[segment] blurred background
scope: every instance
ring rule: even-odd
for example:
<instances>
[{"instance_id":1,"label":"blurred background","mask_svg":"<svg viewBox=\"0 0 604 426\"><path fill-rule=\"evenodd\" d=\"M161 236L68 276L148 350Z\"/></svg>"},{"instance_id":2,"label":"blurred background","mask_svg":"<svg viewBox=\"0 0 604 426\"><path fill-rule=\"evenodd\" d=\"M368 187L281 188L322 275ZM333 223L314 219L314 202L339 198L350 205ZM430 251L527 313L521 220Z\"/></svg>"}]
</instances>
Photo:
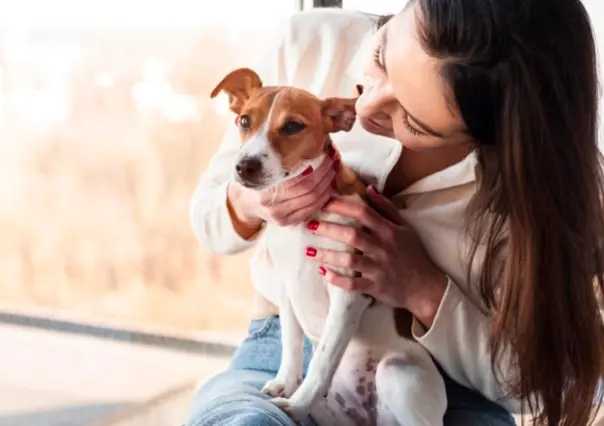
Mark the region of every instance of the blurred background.
<instances>
[{"instance_id":1,"label":"blurred background","mask_svg":"<svg viewBox=\"0 0 604 426\"><path fill-rule=\"evenodd\" d=\"M237 66L249 66L263 53L278 24L301 7L313 7L297 0L218 1L162 0L147 2L132 0L114 1L27 0L19 2L3 2L0 11L0 180L0 303L18 307L39 307L57 309L77 317L115 320L128 324L192 330L242 331L248 317L250 292L246 256L220 259L202 250L192 235L188 219L188 201L198 178L219 142L229 113L224 97L210 101L209 92L225 74ZM342 6L379 13L399 9L401 1L373 1L369 8L366 1L344 1Z\"/></svg>"},{"instance_id":2,"label":"blurred background","mask_svg":"<svg viewBox=\"0 0 604 426\"><path fill-rule=\"evenodd\" d=\"M226 357L170 355L167 349L142 349L138 343L118 347L90 340L75 341L64 334L35 332L22 324L29 318L52 318L72 324L94 324L122 330L143 330L153 336L179 336L183 341L211 334L221 340L244 333L249 316L251 291L248 279L247 256L215 257L199 246L190 229L187 204L197 181L218 144L226 123L231 117L223 96L211 101L208 93L226 73L236 67L253 65L280 23L298 10L333 5L375 13L397 12L405 0L230 0L208 1L178 0L32 0L0 1L0 267L0 318L12 324L0 327L3 344L0 367L0 425L91 425L126 407L139 406L181 384L199 380L223 367ZM604 37L604 6L600 0L587 0L599 41ZM176 420L154 416L145 425L170 425ZM153 376L167 376L152 386ZM134 395L142 380L146 390Z\"/></svg>"}]
</instances>

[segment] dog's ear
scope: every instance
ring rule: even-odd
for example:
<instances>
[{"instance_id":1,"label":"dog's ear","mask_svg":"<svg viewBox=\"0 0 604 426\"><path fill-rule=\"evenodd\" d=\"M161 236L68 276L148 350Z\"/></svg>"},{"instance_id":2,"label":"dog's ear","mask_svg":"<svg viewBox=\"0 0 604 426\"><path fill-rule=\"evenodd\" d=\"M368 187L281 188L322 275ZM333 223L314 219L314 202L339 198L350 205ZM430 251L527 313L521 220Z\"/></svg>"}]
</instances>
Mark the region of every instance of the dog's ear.
<instances>
[{"instance_id":1,"label":"dog's ear","mask_svg":"<svg viewBox=\"0 0 604 426\"><path fill-rule=\"evenodd\" d=\"M239 115L244 104L249 98L253 90L262 87L262 81L256 72L248 68L240 68L229 73L214 89L211 93L211 98L216 97L221 91L225 91L228 94L230 110Z\"/></svg>"},{"instance_id":2,"label":"dog's ear","mask_svg":"<svg viewBox=\"0 0 604 426\"><path fill-rule=\"evenodd\" d=\"M355 103L357 98L328 98L322 101L322 111L324 127L327 132L330 133L341 131L349 132L352 128L356 119Z\"/></svg>"}]
</instances>

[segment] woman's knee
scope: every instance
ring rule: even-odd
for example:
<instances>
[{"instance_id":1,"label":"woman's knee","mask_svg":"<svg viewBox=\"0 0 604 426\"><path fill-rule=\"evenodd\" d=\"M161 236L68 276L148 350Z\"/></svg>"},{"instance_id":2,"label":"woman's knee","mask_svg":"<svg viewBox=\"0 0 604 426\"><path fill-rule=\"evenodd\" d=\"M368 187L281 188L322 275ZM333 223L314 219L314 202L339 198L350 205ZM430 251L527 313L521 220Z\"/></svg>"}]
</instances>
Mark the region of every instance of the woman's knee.
<instances>
[{"instance_id":1,"label":"woman's knee","mask_svg":"<svg viewBox=\"0 0 604 426\"><path fill-rule=\"evenodd\" d=\"M271 412L264 410L265 407L253 405L227 405L229 404L218 407L212 407L201 416L193 419L186 426L283 426L294 426L289 420L277 417Z\"/></svg>"},{"instance_id":2,"label":"woman's knee","mask_svg":"<svg viewBox=\"0 0 604 426\"><path fill-rule=\"evenodd\" d=\"M260 392L261 386L273 376L264 372L244 370L232 370L221 373L207 381L199 390L195 396L186 426L295 426L294 422L276 406L269 402L266 396Z\"/></svg>"}]
</instances>

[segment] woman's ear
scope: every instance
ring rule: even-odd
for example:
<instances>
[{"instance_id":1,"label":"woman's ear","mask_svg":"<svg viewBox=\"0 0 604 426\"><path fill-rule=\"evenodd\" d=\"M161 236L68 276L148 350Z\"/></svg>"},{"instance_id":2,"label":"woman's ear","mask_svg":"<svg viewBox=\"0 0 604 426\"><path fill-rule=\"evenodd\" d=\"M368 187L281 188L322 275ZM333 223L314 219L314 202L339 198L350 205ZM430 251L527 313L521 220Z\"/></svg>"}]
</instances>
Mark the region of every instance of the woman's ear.
<instances>
[{"instance_id":1,"label":"woman's ear","mask_svg":"<svg viewBox=\"0 0 604 426\"><path fill-rule=\"evenodd\" d=\"M327 132L330 133L341 131L350 131L354 124L356 117L355 103L357 98L337 98L328 98L322 101L322 111L324 127Z\"/></svg>"},{"instance_id":2,"label":"woman's ear","mask_svg":"<svg viewBox=\"0 0 604 426\"><path fill-rule=\"evenodd\" d=\"M235 114L240 114L243 106L250 96L252 91L258 88L262 87L262 81L256 72L248 68L240 68L229 73L214 89L211 93L211 98L216 97L221 91L225 91L228 95L230 108Z\"/></svg>"}]
</instances>

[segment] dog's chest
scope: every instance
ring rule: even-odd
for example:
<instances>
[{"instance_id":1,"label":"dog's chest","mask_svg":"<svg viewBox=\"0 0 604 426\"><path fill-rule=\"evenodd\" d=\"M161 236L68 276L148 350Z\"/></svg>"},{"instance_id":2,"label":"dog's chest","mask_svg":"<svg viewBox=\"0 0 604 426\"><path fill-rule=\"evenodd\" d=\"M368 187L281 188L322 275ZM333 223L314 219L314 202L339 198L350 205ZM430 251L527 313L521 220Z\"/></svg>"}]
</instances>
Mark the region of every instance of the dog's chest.
<instances>
[{"instance_id":1,"label":"dog's chest","mask_svg":"<svg viewBox=\"0 0 604 426\"><path fill-rule=\"evenodd\" d=\"M321 263L308 257L306 253L308 248L318 249L322 248L337 251L352 251L351 246L319 236L307 229L306 223L298 225L287 227L268 227L267 232L267 244L274 267L278 284L281 288L282 294L291 304L295 314L306 336L315 343L319 340L329 308L329 297L326 279L318 273ZM354 224L353 220L339 216L320 212L314 220L343 224ZM356 196L351 198L358 200Z\"/></svg>"}]
</instances>

